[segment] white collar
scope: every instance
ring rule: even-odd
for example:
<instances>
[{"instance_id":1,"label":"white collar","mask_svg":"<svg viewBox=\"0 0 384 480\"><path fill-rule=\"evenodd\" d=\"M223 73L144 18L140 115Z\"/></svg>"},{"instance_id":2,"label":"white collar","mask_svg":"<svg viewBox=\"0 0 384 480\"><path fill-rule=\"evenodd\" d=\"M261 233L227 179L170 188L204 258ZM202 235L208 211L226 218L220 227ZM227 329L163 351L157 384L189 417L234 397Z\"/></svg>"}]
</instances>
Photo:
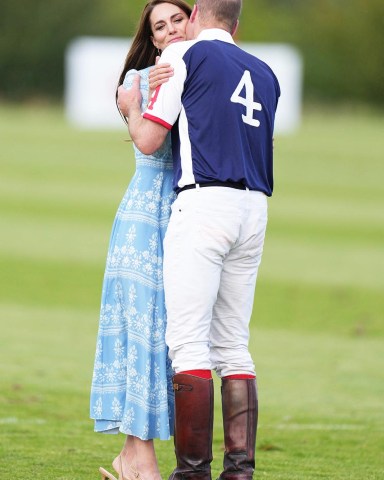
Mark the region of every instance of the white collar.
<instances>
[{"instance_id":1,"label":"white collar","mask_svg":"<svg viewBox=\"0 0 384 480\"><path fill-rule=\"evenodd\" d=\"M235 43L230 33L222 29L218 28L212 28L208 29L205 29L200 32L196 39L196 40L200 41L201 40L219 40L230 43L235 44Z\"/></svg>"}]
</instances>

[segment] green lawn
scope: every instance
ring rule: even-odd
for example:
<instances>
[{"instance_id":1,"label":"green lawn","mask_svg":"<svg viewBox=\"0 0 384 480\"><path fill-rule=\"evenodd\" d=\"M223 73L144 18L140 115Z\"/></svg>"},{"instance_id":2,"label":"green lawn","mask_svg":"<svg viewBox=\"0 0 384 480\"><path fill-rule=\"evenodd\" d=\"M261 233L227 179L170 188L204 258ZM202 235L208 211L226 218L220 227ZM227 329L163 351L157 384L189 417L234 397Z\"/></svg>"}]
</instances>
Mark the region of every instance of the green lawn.
<instances>
[{"instance_id":1,"label":"green lawn","mask_svg":"<svg viewBox=\"0 0 384 480\"><path fill-rule=\"evenodd\" d=\"M367 480L384 478L384 347L384 143L382 139L384 115L362 109L306 109L301 130L294 135L275 138L275 193L270 202L270 217L263 261L259 275L253 319L251 347L258 371L260 402L256 479L281 480L335 479ZM0 478L77 480L98 478L98 465L109 466L124 437L95 434L87 410L98 319L101 284L110 231L115 211L133 172L133 156L125 132L100 132L78 131L67 125L59 108L33 106L20 108L0 106L0 322ZM222 458L222 435L217 381L213 479L219 474ZM164 480L174 467L172 441L156 443Z\"/></svg>"}]
</instances>

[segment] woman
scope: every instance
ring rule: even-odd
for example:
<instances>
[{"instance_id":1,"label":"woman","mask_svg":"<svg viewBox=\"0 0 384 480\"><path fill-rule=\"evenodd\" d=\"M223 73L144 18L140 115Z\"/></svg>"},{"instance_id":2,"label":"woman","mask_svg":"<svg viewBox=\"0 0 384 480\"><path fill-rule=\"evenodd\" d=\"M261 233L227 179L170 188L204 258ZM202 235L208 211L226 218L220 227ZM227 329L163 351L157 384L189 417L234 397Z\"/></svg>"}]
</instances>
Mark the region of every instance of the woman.
<instances>
[{"instance_id":1,"label":"woman","mask_svg":"<svg viewBox=\"0 0 384 480\"><path fill-rule=\"evenodd\" d=\"M127 435L124 446L112 463L121 480L135 479L160 480L160 475L153 443L155 437L166 441L173 433L173 405L172 372L164 339L166 320L162 274L163 239L169 218L171 205L174 199L172 188L172 158L169 136L161 149L150 156L145 156L134 146L136 161L136 171L117 212L112 231L103 286L100 319L91 395L91 418L95 419L95 431L109 433L121 432ZM138 28L118 83L130 88L132 75L127 75L131 69L139 69L144 108L148 101L149 84L148 79L149 67L155 64L156 56L171 43L186 40L186 28L191 9L183 0L151 0L144 9ZM112 474L101 468L102 479L116 479Z\"/></svg>"}]
</instances>

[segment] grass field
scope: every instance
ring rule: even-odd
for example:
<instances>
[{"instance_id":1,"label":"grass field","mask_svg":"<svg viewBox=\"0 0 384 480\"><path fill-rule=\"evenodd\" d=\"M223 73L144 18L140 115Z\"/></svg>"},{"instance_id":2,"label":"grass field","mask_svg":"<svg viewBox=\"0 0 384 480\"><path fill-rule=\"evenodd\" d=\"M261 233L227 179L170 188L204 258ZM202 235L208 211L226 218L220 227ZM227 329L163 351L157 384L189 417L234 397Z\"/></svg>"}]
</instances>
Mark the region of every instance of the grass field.
<instances>
[{"instance_id":1,"label":"grass field","mask_svg":"<svg viewBox=\"0 0 384 480\"><path fill-rule=\"evenodd\" d=\"M330 110L307 109L301 130L294 135L275 138L275 195L270 201L270 221L258 283L252 325L252 350L257 367L260 393L260 411L256 479L281 480L338 479L365 480L384 479L384 294L384 169L383 114L362 109ZM0 434L0 478L77 480L98 478L98 465L109 466L124 437L96 435L87 414L104 263L113 217L133 170L133 157L125 132L79 132L66 125L59 107L0 107ZM216 395L213 478L219 474L222 458L222 435L219 400ZM172 441L156 444L164 480L174 466Z\"/></svg>"}]
</instances>

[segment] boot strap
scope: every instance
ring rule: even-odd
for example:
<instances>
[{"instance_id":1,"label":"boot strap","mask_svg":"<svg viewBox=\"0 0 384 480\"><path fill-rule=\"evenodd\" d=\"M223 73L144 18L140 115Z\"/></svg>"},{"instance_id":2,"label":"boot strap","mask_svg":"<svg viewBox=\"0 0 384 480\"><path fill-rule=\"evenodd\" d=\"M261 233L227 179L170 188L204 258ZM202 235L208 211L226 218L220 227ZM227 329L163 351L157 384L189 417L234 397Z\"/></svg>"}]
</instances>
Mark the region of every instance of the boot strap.
<instances>
[{"instance_id":1,"label":"boot strap","mask_svg":"<svg viewBox=\"0 0 384 480\"><path fill-rule=\"evenodd\" d=\"M191 391L193 390L193 386L191 385L175 383L173 383L173 389L176 391Z\"/></svg>"}]
</instances>

